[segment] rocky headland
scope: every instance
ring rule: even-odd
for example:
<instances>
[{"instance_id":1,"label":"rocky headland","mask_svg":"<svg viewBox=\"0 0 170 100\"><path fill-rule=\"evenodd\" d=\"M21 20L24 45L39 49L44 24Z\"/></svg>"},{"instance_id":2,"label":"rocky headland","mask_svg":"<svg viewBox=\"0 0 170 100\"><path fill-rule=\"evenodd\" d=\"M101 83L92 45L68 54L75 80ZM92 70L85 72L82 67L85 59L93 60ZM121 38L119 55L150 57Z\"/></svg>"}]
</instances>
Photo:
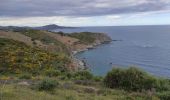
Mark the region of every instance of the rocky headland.
<instances>
[{"instance_id":1,"label":"rocky headland","mask_svg":"<svg viewBox=\"0 0 170 100\"><path fill-rule=\"evenodd\" d=\"M38 30L26 28L17 29L6 30L0 30L0 38L3 38L20 42L24 43L24 44L33 48L38 48L44 51L46 51L50 53L56 53L69 59L70 61L70 63L64 66L67 66L72 69L77 70L82 69L86 69L87 67L84 61L82 61L76 58L75 55L76 54L79 52L80 52L95 48L97 46L102 44L111 42L112 40L109 36L103 33L98 33L84 32L67 34L62 32L51 32L42 30Z\"/></svg>"}]
</instances>

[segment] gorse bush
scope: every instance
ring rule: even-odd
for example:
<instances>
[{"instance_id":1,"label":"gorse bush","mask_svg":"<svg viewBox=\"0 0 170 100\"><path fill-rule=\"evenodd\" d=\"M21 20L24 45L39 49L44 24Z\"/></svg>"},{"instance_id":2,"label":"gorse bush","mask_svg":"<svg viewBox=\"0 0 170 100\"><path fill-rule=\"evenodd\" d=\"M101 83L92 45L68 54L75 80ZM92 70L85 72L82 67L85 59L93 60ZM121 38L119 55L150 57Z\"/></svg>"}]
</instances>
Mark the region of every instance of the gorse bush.
<instances>
[{"instance_id":1,"label":"gorse bush","mask_svg":"<svg viewBox=\"0 0 170 100\"><path fill-rule=\"evenodd\" d=\"M157 79L138 69L133 67L132 67L128 69L125 69L115 68L107 74L104 80L104 84L108 87L113 88L119 88L127 90L137 91L146 90L151 90L151 89L156 87L157 83Z\"/></svg>"},{"instance_id":2,"label":"gorse bush","mask_svg":"<svg viewBox=\"0 0 170 100\"><path fill-rule=\"evenodd\" d=\"M39 91L53 91L59 84L57 81L49 79L45 79L40 82L39 81L39 85L38 83L36 87Z\"/></svg>"},{"instance_id":3,"label":"gorse bush","mask_svg":"<svg viewBox=\"0 0 170 100\"><path fill-rule=\"evenodd\" d=\"M157 83L156 87L157 91L170 91L170 80L168 79L157 79Z\"/></svg>"},{"instance_id":4,"label":"gorse bush","mask_svg":"<svg viewBox=\"0 0 170 100\"><path fill-rule=\"evenodd\" d=\"M103 77L99 76L94 76L93 79L95 82L101 82L103 79Z\"/></svg>"},{"instance_id":5,"label":"gorse bush","mask_svg":"<svg viewBox=\"0 0 170 100\"><path fill-rule=\"evenodd\" d=\"M74 96L66 96L66 100L76 100Z\"/></svg>"},{"instance_id":6,"label":"gorse bush","mask_svg":"<svg viewBox=\"0 0 170 100\"><path fill-rule=\"evenodd\" d=\"M70 58L66 55L63 53L50 53L46 51L42 50L38 48L33 48L21 42L7 39L0 38L0 73L8 73L21 74L25 73L36 74L36 75L41 73L47 70L54 68L58 70L65 70L69 64L70 62Z\"/></svg>"},{"instance_id":7,"label":"gorse bush","mask_svg":"<svg viewBox=\"0 0 170 100\"><path fill-rule=\"evenodd\" d=\"M92 74L88 71L79 71L74 74L74 78L80 80L89 80L93 79L93 74Z\"/></svg>"},{"instance_id":8,"label":"gorse bush","mask_svg":"<svg viewBox=\"0 0 170 100\"><path fill-rule=\"evenodd\" d=\"M90 80L75 80L74 83L80 85L86 85L84 86L94 85L95 84L94 81Z\"/></svg>"},{"instance_id":9,"label":"gorse bush","mask_svg":"<svg viewBox=\"0 0 170 100\"><path fill-rule=\"evenodd\" d=\"M170 91L166 92L157 93L157 95L160 99L161 100L170 100Z\"/></svg>"},{"instance_id":10,"label":"gorse bush","mask_svg":"<svg viewBox=\"0 0 170 100\"><path fill-rule=\"evenodd\" d=\"M32 77L32 75L30 74L23 74L19 76L19 79L31 79Z\"/></svg>"},{"instance_id":11,"label":"gorse bush","mask_svg":"<svg viewBox=\"0 0 170 100\"><path fill-rule=\"evenodd\" d=\"M59 76L61 72L55 69L50 69L46 71L45 70L45 75L51 77L55 77Z\"/></svg>"}]
</instances>

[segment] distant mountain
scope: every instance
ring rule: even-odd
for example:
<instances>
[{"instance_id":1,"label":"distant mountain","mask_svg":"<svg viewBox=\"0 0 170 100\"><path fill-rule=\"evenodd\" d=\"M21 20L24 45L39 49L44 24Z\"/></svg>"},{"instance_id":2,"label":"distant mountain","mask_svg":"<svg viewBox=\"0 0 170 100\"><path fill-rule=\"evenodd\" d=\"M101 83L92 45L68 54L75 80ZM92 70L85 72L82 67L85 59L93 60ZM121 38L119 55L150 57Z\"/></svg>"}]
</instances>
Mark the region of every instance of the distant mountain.
<instances>
[{"instance_id":1,"label":"distant mountain","mask_svg":"<svg viewBox=\"0 0 170 100\"><path fill-rule=\"evenodd\" d=\"M34 27L34 29L45 30L49 30L47 31L51 30L49 31L57 29L69 28L73 28L75 27L70 27L60 26L53 24L48 25L39 27Z\"/></svg>"},{"instance_id":2,"label":"distant mountain","mask_svg":"<svg viewBox=\"0 0 170 100\"><path fill-rule=\"evenodd\" d=\"M13 26L0 26L0 30L11 31L18 31L19 30L31 28L32 27L25 27Z\"/></svg>"},{"instance_id":3,"label":"distant mountain","mask_svg":"<svg viewBox=\"0 0 170 100\"><path fill-rule=\"evenodd\" d=\"M50 24L50 25L41 26L37 27L30 27L26 26L22 27L14 26L0 26L0 30L15 30L28 29L35 29L42 30L51 31L57 29L70 28L74 28L76 27L71 27L59 26L54 24Z\"/></svg>"}]
</instances>

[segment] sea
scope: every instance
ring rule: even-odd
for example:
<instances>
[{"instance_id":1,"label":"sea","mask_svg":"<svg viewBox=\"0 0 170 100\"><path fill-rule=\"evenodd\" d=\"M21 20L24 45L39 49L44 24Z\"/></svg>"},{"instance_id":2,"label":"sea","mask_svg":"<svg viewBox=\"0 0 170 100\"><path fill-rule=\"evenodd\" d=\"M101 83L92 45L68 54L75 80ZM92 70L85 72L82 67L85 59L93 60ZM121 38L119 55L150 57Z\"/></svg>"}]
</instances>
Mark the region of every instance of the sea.
<instances>
[{"instance_id":1,"label":"sea","mask_svg":"<svg viewBox=\"0 0 170 100\"><path fill-rule=\"evenodd\" d=\"M120 26L88 27L82 27L63 29L58 29L54 31L62 31L67 33L80 32L96 32L105 33L109 36L114 40L116 40L108 44L103 44L99 46L98 45L95 49L91 49L87 51L79 53L75 56L79 59L84 60L89 67L89 69L93 74L103 76L113 68L116 67L124 68L133 67L137 67L153 75L166 78L170 78L170 26L166 25L153 26L149 25L151 26Z\"/></svg>"}]
</instances>

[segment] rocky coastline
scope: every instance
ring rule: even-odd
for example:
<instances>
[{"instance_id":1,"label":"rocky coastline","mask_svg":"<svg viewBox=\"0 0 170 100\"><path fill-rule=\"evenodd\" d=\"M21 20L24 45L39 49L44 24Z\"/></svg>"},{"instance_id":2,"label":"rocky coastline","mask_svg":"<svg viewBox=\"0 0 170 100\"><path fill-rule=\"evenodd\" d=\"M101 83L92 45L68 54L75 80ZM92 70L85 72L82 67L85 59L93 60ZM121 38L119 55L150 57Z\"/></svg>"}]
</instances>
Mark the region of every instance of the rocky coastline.
<instances>
[{"instance_id":1,"label":"rocky coastline","mask_svg":"<svg viewBox=\"0 0 170 100\"><path fill-rule=\"evenodd\" d=\"M75 56L79 53L81 53L92 49L96 49L95 48L104 44L108 44L112 42L113 41L110 37L105 34L104 34L102 39L99 39L97 40L93 43L84 47L85 48L74 50L72 52L72 59L73 61L76 65L77 67L78 65L77 70L85 70L89 69L89 67L84 60L79 59Z\"/></svg>"}]
</instances>

